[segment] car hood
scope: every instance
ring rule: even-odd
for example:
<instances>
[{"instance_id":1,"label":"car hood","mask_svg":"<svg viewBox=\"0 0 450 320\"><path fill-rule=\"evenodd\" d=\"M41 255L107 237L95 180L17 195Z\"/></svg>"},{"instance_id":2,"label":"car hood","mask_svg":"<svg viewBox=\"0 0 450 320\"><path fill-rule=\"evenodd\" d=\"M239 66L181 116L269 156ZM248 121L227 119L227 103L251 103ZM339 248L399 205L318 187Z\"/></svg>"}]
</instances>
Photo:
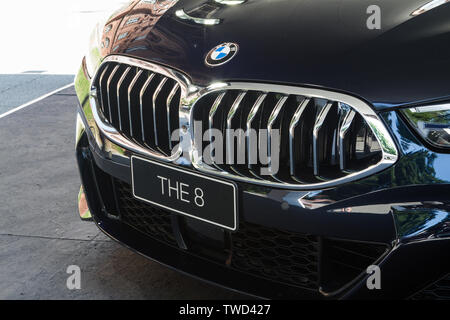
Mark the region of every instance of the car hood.
<instances>
[{"instance_id":1,"label":"car hood","mask_svg":"<svg viewBox=\"0 0 450 320\"><path fill-rule=\"evenodd\" d=\"M380 109L424 100L446 98L450 95L450 4L444 4L426 12L417 10L430 1L424 0L393 1L389 0L368 1L328 0L248 0L236 5L220 4L220 0L171 0L137 1L116 13L107 23L103 40L102 56L121 54L159 63L179 70L186 74L195 84L205 86L217 81L245 81L268 82L318 87L350 93L367 100ZM239 46L239 53L229 62L216 68L205 65L205 57L211 49L224 42L233 42ZM370 30L366 25L371 14L367 9L375 2L381 10L381 29ZM192 17L218 19L218 24L208 25L180 18L181 10Z\"/></svg>"}]
</instances>

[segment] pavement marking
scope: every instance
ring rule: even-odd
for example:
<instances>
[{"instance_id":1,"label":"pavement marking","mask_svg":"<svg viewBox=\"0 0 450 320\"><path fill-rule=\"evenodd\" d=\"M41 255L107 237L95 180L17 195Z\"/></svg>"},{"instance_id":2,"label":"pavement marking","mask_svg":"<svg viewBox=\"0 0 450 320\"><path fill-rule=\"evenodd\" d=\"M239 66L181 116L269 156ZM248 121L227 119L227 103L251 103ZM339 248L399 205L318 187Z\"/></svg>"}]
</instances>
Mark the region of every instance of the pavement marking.
<instances>
[{"instance_id":1,"label":"pavement marking","mask_svg":"<svg viewBox=\"0 0 450 320\"><path fill-rule=\"evenodd\" d=\"M46 94L38 98L26 103L7 112L0 115L0 119L1 119L7 116L23 109L29 106L34 104L62 91L71 87L75 85L72 83L65 86Z\"/></svg>"}]
</instances>

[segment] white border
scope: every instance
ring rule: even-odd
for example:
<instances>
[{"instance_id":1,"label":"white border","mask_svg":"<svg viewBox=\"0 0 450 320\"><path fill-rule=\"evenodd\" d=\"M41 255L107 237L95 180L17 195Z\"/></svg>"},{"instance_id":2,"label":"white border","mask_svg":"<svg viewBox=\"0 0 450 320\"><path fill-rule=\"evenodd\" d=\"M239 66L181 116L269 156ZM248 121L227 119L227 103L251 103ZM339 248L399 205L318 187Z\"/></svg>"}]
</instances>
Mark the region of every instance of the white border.
<instances>
[{"instance_id":1,"label":"white border","mask_svg":"<svg viewBox=\"0 0 450 320\"><path fill-rule=\"evenodd\" d=\"M233 231L237 231L238 227L238 208L237 193L238 193L236 185L234 183L220 180L216 179L210 177L174 167L170 166L151 160L135 156L131 156L131 166L132 188L133 196L137 199L168 210L190 217L194 219L209 223L225 229ZM134 164L133 166L134 159L138 159L145 162L151 163L155 165L164 167L173 170L181 172L185 174L195 176L212 181L226 185L232 186L234 193L234 229L227 226L208 220L171 208L148 200L135 195L134 170Z\"/></svg>"},{"instance_id":2,"label":"white border","mask_svg":"<svg viewBox=\"0 0 450 320\"><path fill-rule=\"evenodd\" d=\"M72 84L69 84L56 90L46 94L38 98L24 104L11 110L7 111L7 112L0 115L0 119L1 119L7 116L23 109L31 105L36 103L64 90L73 86L74 86L74 83L70 83Z\"/></svg>"}]
</instances>

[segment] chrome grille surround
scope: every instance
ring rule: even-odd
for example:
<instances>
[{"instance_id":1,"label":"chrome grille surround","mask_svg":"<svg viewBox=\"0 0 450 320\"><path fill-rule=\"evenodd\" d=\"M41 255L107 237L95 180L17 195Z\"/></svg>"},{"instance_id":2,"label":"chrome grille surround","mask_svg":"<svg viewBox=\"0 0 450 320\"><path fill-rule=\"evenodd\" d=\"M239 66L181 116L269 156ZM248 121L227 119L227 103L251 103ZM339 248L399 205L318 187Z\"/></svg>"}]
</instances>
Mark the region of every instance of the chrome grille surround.
<instances>
[{"instance_id":1,"label":"chrome grille surround","mask_svg":"<svg viewBox=\"0 0 450 320\"><path fill-rule=\"evenodd\" d=\"M120 56L109 56L104 61L91 81L90 101L93 113L94 119L100 130L108 139L122 147L133 152L151 157L160 160L171 162L175 161L181 156L181 150L172 150L171 154L165 154L156 148L151 148L145 145L145 133L141 132L143 141L140 143L123 135L122 128L121 116L118 117L119 125L114 125L111 116L111 112L109 109L109 118L102 112L101 99L101 93L102 87L96 86L97 81L102 81L101 79L105 70L104 65L115 63L117 64L109 76L107 87L110 87L110 82L120 65L126 67L120 78L116 87L118 92L116 96L120 97L120 85L127 75L131 67L138 68L137 74L130 83L129 88L132 88L142 72L147 71L151 74L141 88L140 96L144 92L154 76L160 76L162 77L155 91L151 96L154 104L159 92L167 81L169 79L175 81L175 85L171 90L167 98L167 112L169 112L169 106L177 90L181 90L181 97L188 96L191 88L189 79L179 72L151 63L136 59ZM157 125L155 115L155 108L153 108L153 135L154 143L158 145ZM167 116L167 125L170 131L170 120ZM131 106L127 104L126 109L131 113ZM142 102L140 108L140 115L142 115ZM117 104L120 112L120 101ZM132 124L129 131L133 132ZM170 138L168 144L172 147ZM144 126L142 121L142 130L144 130ZM143 116L139 117L143 122ZM110 101L107 106L111 107Z\"/></svg>"},{"instance_id":2,"label":"chrome grille surround","mask_svg":"<svg viewBox=\"0 0 450 320\"><path fill-rule=\"evenodd\" d=\"M371 107L364 102L354 97L339 93L317 89L278 85L237 82L233 83L217 83L212 86L202 90L193 108L191 123L195 120L195 109L206 107L198 104L208 95L221 93L219 97L223 99L223 92L235 91L237 97L230 98L234 103L227 102L230 106L229 115L236 114L235 106L242 102L242 93L256 93L260 96L254 100L254 105L247 118L250 123L261 107L261 103L269 93L279 95L278 101L272 103L273 108L269 113L270 115L264 127L270 131L274 123L279 116L281 110L290 96L300 96L304 98L298 106L290 124L290 133L298 125L302 113L309 102L315 99L319 99L325 102L319 109L315 118L312 132L314 137L311 143L313 158L314 176L319 176L319 168L317 158L318 153L317 136L333 103L338 103L343 106L347 106L347 111L341 115L341 124L338 139L342 141L356 115L360 115L374 135L380 147L380 161L357 172L350 173L345 176L327 181L318 177L317 182L313 183L303 182L293 177L290 183L275 176L260 176L249 166L251 175L243 175L237 172L236 168L231 165L219 168L215 165L210 166L203 162L199 146L194 146L193 159L193 164L197 169L206 173L218 175L240 181L256 184L288 189L307 190L322 189L360 179L381 171L394 164L398 158L398 151L393 141L381 120ZM290 151L294 146L294 134L288 137ZM346 166L342 158L338 162L340 167ZM295 173L295 167L291 164L289 169L291 173ZM217 111L217 105L210 109ZM290 162L294 161L290 152ZM250 128L248 122L246 128ZM228 123L223 126L229 127ZM270 133L268 139L270 144Z\"/></svg>"},{"instance_id":3,"label":"chrome grille surround","mask_svg":"<svg viewBox=\"0 0 450 320\"><path fill-rule=\"evenodd\" d=\"M199 171L228 179L264 186L296 190L315 190L329 188L367 177L384 170L396 163L398 159L398 150L391 136L382 121L373 109L365 102L352 96L336 92L312 88L257 83L235 82L219 82L206 87L201 87L193 85L188 78L180 72L149 62L123 56L108 56L103 63L114 62L120 63L150 71L174 80L178 83L181 91L181 101L179 109L179 128L183 129L180 133L181 144L168 156L140 145L122 135L120 131L112 127L99 109L98 88L92 86L90 100L94 118L101 132L111 141L124 148L136 153L166 162L174 162L186 166L192 166ZM275 178L267 179L261 179L259 175L247 176L241 176L231 165L229 170L225 170L221 167L216 165L209 166L203 161L201 148L195 144L194 119L194 113L199 101L210 94L225 93L231 90L237 90L243 92L234 105L236 111L246 92L253 91L262 93L249 114L256 114L268 93L276 93L282 95L282 99L272 112L271 116L274 122L284 103L289 96L301 96L306 99L298 107L290 124L289 148L290 152L290 162L293 163L292 150L295 146L292 131L299 124L302 112L310 99L319 99L336 102L350 107L342 117L342 123L337 138L342 142L355 116L360 115L370 128L380 146L381 158L379 162L364 169L336 179L314 183L305 183L300 181L286 182ZM325 105L322 115L318 115L314 131L315 135L319 131L329 106ZM212 116L217 109L223 96L219 94L210 111ZM231 112L227 125L233 120L236 112ZM339 165L343 170L344 162L340 154ZM295 174L295 166L289 168L291 174ZM252 117L250 115L247 124L251 126ZM318 173L318 168L315 164L313 172ZM99 75L93 77L92 85Z\"/></svg>"}]
</instances>

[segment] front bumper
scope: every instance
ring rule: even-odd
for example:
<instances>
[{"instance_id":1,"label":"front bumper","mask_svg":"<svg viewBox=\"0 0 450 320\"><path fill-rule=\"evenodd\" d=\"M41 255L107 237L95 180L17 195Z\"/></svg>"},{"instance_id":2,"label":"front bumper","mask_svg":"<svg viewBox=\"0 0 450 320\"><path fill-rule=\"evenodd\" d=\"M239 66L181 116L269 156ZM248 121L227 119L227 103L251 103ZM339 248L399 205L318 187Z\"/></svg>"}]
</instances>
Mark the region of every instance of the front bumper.
<instances>
[{"instance_id":1,"label":"front bumper","mask_svg":"<svg viewBox=\"0 0 450 320\"><path fill-rule=\"evenodd\" d=\"M120 186L131 186L130 152L108 141L100 132L93 119L88 97L89 82L81 71L76 82L80 105L77 129L77 157L83 184L90 210L99 228L114 239L143 255L198 278L259 297L270 298L407 298L449 273L450 223L449 211L450 174L441 164L450 161L450 155L433 153L422 146L394 111L384 113L383 117L390 126L402 149L403 156L395 166L379 174L360 181L325 190L306 192L272 189L239 183L241 229L258 228L257 237L251 232L233 234L181 216L159 211L170 231L165 233L169 238L151 236L150 231L137 228L121 212ZM382 290L368 290L366 283L368 276L365 269L372 264L380 265L382 273ZM264 252L253 245L240 252L235 239L243 236L264 244L268 240L275 253ZM293 272L286 269L286 263L304 267L311 275L306 279L292 279ZM237 253L245 253L256 264L239 268L232 263ZM301 259L310 259L309 263L296 261L297 236L303 237ZM280 241L287 238L293 239L290 244L280 245ZM259 266L261 273L253 272ZM289 252L281 252L287 248Z\"/></svg>"}]
</instances>

